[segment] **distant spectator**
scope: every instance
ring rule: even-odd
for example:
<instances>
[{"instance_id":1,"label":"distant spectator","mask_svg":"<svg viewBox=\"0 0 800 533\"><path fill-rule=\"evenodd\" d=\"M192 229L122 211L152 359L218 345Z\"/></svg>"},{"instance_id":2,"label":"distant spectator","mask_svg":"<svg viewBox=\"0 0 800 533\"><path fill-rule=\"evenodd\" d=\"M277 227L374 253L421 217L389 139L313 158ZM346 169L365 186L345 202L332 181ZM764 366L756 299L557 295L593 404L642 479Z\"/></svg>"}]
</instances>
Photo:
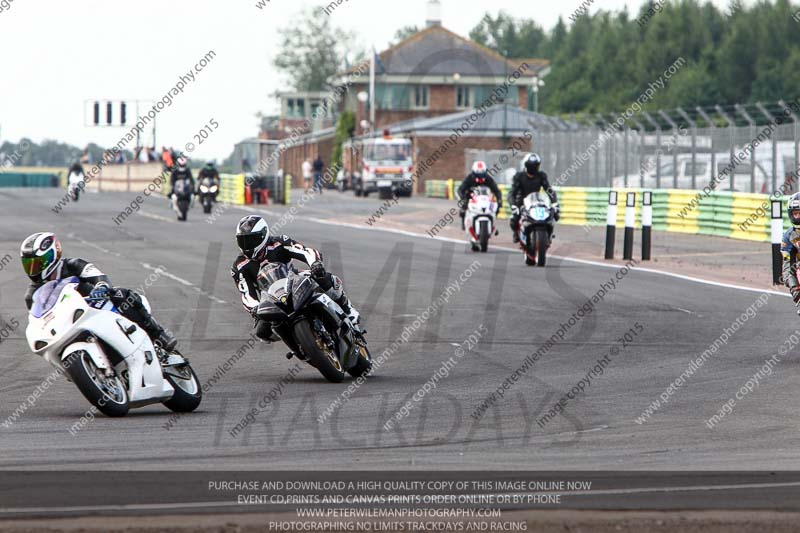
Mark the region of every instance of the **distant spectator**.
<instances>
[{"instance_id":1,"label":"distant spectator","mask_svg":"<svg viewBox=\"0 0 800 533\"><path fill-rule=\"evenodd\" d=\"M80 159L80 163L83 164L92 164L93 162L88 146L84 151Z\"/></svg>"},{"instance_id":2,"label":"distant spectator","mask_svg":"<svg viewBox=\"0 0 800 533\"><path fill-rule=\"evenodd\" d=\"M305 190L309 190L311 187L312 169L312 164L307 158L302 164L302 171L304 183Z\"/></svg>"},{"instance_id":3,"label":"distant spectator","mask_svg":"<svg viewBox=\"0 0 800 533\"><path fill-rule=\"evenodd\" d=\"M119 151L117 154L115 161L116 164L124 164L126 161L125 155L124 151Z\"/></svg>"},{"instance_id":4,"label":"distant spectator","mask_svg":"<svg viewBox=\"0 0 800 533\"><path fill-rule=\"evenodd\" d=\"M325 165L319 153L313 163L314 179L314 189L321 193L323 188L322 179Z\"/></svg>"},{"instance_id":5,"label":"distant spectator","mask_svg":"<svg viewBox=\"0 0 800 533\"><path fill-rule=\"evenodd\" d=\"M162 152L161 159L164 164L165 168L166 168L171 170L174 165L174 160L171 151L164 146L162 146Z\"/></svg>"},{"instance_id":6,"label":"distant spectator","mask_svg":"<svg viewBox=\"0 0 800 533\"><path fill-rule=\"evenodd\" d=\"M139 156L138 160L143 163L147 163L149 161L149 157L148 155L149 149L146 147L142 147L140 148L139 149Z\"/></svg>"}]
</instances>

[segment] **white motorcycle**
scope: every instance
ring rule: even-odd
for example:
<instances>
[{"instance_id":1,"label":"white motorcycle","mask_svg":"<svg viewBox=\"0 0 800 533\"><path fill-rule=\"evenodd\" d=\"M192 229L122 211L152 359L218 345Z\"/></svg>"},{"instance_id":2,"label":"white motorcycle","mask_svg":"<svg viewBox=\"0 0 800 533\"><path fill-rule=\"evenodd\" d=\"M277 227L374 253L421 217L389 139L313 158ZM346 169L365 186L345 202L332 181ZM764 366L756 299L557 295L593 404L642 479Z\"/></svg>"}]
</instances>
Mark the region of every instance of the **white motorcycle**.
<instances>
[{"instance_id":1,"label":"white motorcycle","mask_svg":"<svg viewBox=\"0 0 800 533\"><path fill-rule=\"evenodd\" d=\"M496 233L496 218L498 207L497 200L489 188L484 186L479 186L474 189L468 203L465 218L465 229L471 245L472 251L486 252L488 247L489 238Z\"/></svg>"},{"instance_id":2,"label":"white motorcycle","mask_svg":"<svg viewBox=\"0 0 800 533\"><path fill-rule=\"evenodd\" d=\"M68 192L70 197L73 202L77 202L79 199L80 192L84 189L85 185L84 179L82 174L70 173L68 177Z\"/></svg>"},{"instance_id":3,"label":"white motorcycle","mask_svg":"<svg viewBox=\"0 0 800 533\"><path fill-rule=\"evenodd\" d=\"M118 417L126 415L129 409L161 402L174 412L192 412L199 406L202 398L202 390L198 379L188 361L176 353L171 354L162 362L160 356L163 352L156 348L148 335L137 325L120 315L108 298L83 297L78 291L78 278L73 277L62 280L48 282L34 293L26 334L30 348L52 365L65 369L69 381L73 382L90 403L107 416ZM149 304L142 295L143 303L149 311Z\"/></svg>"}]
</instances>

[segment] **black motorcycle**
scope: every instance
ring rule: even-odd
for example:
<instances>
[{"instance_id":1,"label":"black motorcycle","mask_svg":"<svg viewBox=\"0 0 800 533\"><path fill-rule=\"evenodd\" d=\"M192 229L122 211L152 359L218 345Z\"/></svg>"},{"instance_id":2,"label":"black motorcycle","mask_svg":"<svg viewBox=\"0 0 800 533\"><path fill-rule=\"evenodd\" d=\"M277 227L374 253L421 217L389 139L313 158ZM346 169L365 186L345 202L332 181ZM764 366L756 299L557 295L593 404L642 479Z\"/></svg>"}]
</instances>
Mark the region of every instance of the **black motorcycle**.
<instances>
[{"instance_id":1,"label":"black motorcycle","mask_svg":"<svg viewBox=\"0 0 800 533\"><path fill-rule=\"evenodd\" d=\"M211 178L203 178L200 183L199 190L200 201L205 214L211 214L218 192L218 185L214 183Z\"/></svg>"},{"instance_id":2,"label":"black motorcycle","mask_svg":"<svg viewBox=\"0 0 800 533\"><path fill-rule=\"evenodd\" d=\"M191 206L194 194L192 187L191 180L187 179L180 179L176 181L173 190L172 205L179 221L187 221L187 213Z\"/></svg>"},{"instance_id":3,"label":"black motorcycle","mask_svg":"<svg viewBox=\"0 0 800 533\"><path fill-rule=\"evenodd\" d=\"M525 261L528 266L535 266L544 267L546 263L547 251L550 247L552 234L555 222L555 208L552 204L547 194L537 192L529 194L524 200L524 204L521 208L519 227L520 246L525 254Z\"/></svg>"},{"instance_id":4,"label":"black motorcycle","mask_svg":"<svg viewBox=\"0 0 800 533\"><path fill-rule=\"evenodd\" d=\"M366 376L372 369L372 358L362 331L352 324L343 309L327 295L306 271L298 272L281 263L266 263L257 275L262 297L255 316L271 325L273 330L298 357L318 369L323 376L331 382L338 383L343 381L346 372L355 377Z\"/></svg>"}]
</instances>

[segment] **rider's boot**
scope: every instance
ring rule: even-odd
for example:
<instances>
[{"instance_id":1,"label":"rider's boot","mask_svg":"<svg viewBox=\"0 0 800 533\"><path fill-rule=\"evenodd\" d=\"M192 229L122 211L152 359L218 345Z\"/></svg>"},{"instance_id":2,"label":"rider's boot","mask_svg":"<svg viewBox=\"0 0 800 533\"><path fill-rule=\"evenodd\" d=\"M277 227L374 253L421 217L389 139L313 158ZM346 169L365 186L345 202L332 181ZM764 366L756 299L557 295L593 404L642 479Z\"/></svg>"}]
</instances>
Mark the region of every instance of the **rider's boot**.
<instances>
[{"instance_id":1,"label":"rider's boot","mask_svg":"<svg viewBox=\"0 0 800 533\"><path fill-rule=\"evenodd\" d=\"M174 336L151 317L147 321L142 324L142 327L149 336L155 345L167 353L173 352L177 347L177 340Z\"/></svg>"},{"instance_id":2,"label":"rider's boot","mask_svg":"<svg viewBox=\"0 0 800 533\"><path fill-rule=\"evenodd\" d=\"M335 300L338 305L343 309L351 323L355 326L356 330L363 334L366 334L366 330L362 328L360 323L361 319L360 314L352 305L344 290L339 299Z\"/></svg>"}]
</instances>

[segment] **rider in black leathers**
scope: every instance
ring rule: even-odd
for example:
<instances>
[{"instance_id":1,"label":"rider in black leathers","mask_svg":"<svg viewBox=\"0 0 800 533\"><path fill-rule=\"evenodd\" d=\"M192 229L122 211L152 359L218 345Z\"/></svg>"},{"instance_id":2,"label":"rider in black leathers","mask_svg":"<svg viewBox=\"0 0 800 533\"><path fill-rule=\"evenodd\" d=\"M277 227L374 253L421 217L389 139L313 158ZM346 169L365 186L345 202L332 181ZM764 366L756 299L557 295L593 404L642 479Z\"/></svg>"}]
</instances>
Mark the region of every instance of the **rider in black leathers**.
<instances>
[{"instance_id":1,"label":"rider in black leathers","mask_svg":"<svg viewBox=\"0 0 800 533\"><path fill-rule=\"evenodd\" d=\"M519 230L520 210L526 197L530 194L544 189L548 195L555 210L555 220L558 221L560 217L557 195L549 183L547 174L540 170L541 160L537 154L529 154L524 161L525 170L518 173L514 176L511 189L508 196L508 200L512 210L512 215L510 220L513 242L519 242Z\"/></svg>"},{"instance_id":2,"label":"rider in black leathers","mask_svg":"<svg viewBox=\"0 0 800 533\"><path fill-rule=\"evenodd\" d=\"M498 211L502 209L502 195L494 179L489 173L487 166L483 161L477 161L473 166L470 174L462 182L457 191L457 195L463 231L465 228L465 216L469 200L473 190L477 187L481 186L485 186L489 188L496 198Z\"/></svg>"},{"instance_id":3,"label":"rider in black leathers","mask_svg":"<svg viewBox=\"0 0 800 533\"><path fill-rule=\"evenodd\" d=\"M19 251L23 267L31 282L25 296L25 302L28 309L32 308L34 292L48 281L60 280L75 276L79 279L78 291L84 296L108 297L122 316L137 324L148 334L155 344L168 352L175 351L178 341L155 320L144 304L139 294L131 289L113 287L108 277L91 263L79 258L61 258L61 244L53 233L42 232L33 234L24 240Z\"/></svg>"},{"instance_id":4,"label":"rider in black leathers","mask_svg":"<svg viewBox=\"0 0 800 533\"><path fill-rule=\"evenodd\" d=\"M200 170L197 177L197 181L198 187L202 184L205 178L210 178L210 186L216 185L218 189L217 193L214 193L214 199L216 202L216 198L219 191L220 182L220 178L219 173L215 166L214 162L210 161Z\"/></svg>"},{"instance_id":5,"label":"rider in black leathers","mask_svg":"<svg viewBox=\"0 0 800 533\"><path fill-rule=\"evenodd\" d=\"M241 295L242 304L249 313L254 314L260 302L260 291L258 281L259 270L265 263L279 263L290 264L294 259L308 264L313 278L332 300L342 308L358 331L365 332L359 325L360 315L352 305L345 292L340 278L326 271L322 260L322 256L318 251L290 238L286 235L270 236L269 226L261 216L251 215L241 219L237 227L236 239L241 252L234 261L231 273L233 279ZM277 340L268 323L258 319L256 326L256 336L265 341Z\"/></svg>"},{"instance_id":6,"label":"rider in black leathers","mask_svg":"<svg viewBox=\"0 0 800 533\"><path fill-rule=\"evenodd\" d=\"M188 163L185 157L179 155L176 164L171 173L170 180L170 190L169 197L171 197L175 191L175 185L177 181L189 179L191 185L188 190L192 192L196 190L196 184L190 168L188 168Z\"/></svg>"}]
</instances>

